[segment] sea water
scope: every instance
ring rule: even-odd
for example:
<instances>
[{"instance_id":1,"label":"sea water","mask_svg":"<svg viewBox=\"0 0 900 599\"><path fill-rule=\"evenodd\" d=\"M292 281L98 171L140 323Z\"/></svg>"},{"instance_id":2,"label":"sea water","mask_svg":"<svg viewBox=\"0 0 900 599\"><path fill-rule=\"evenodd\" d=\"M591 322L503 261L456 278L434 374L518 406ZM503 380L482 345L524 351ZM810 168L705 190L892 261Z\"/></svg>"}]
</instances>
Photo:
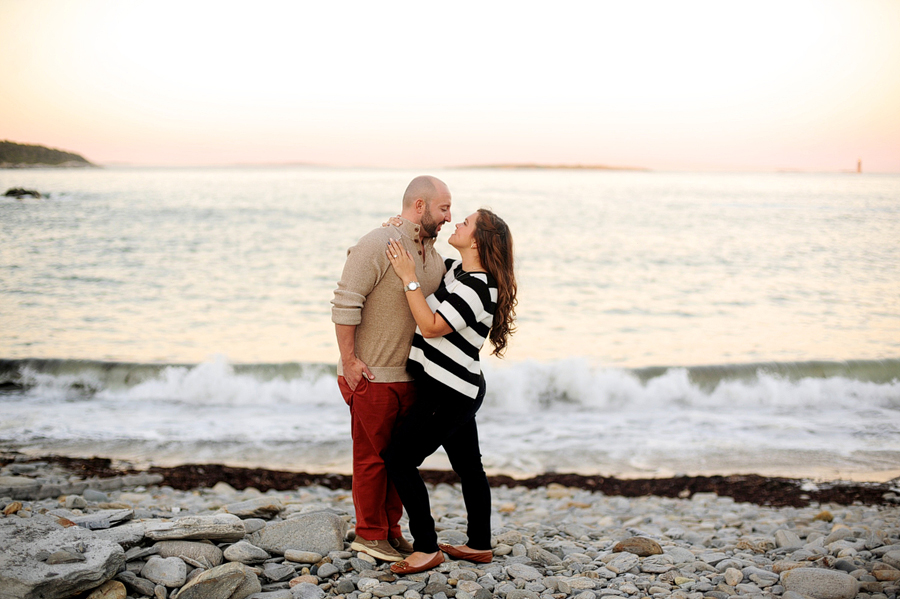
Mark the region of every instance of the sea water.
<instances>
[{"instance_id":1,"label":"sea water","mask_svg":"<svg viewBox=\"0 0 900 599\"><path fill-rule=\"evenodd\" d=\"M760 174L542 170L447 169L431 171L452 188L454 224L481 206L491 207L509 223L515 239L519 288L518 327L505 360L484 357L489 396L479 416L484 461L491 471L520 474L554 470L627 475L751 472L825 477L884 478L900 474L900 176L791 173ZM349 245L398 210L403 190L416 171L261 166L257 168L34 170L0 170L0 188L35 187L46 198L0 201L0 447L39 454L101 455L157 464L203 461L315 471L349 471L349 416L334 382L335 345L329 303ZM440 253L453 256L446 224L437 241ZM425 465L447 466L439 454Z\"/></svg>"}]
</instances>

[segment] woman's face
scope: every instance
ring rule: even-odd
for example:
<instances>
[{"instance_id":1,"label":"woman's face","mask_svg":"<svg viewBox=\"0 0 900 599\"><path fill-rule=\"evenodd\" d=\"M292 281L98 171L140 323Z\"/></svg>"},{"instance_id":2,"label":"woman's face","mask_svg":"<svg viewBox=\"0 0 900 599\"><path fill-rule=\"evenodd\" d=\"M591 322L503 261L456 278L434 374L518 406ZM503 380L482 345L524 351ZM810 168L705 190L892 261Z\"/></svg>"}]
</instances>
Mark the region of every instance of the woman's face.
<instances>
[{"instance_id":1,"label":"woman's face","mask_svg":"<svg viewBox=\"0 0 900 599\"><path fill-rule=\"evenodd\" d=\"M474 242L474 238L478 216L478 211L470 215L462 222L457 224L454 232L448 240L449 244L458 249L471 247Z\"/></svg>"}]
</instances>

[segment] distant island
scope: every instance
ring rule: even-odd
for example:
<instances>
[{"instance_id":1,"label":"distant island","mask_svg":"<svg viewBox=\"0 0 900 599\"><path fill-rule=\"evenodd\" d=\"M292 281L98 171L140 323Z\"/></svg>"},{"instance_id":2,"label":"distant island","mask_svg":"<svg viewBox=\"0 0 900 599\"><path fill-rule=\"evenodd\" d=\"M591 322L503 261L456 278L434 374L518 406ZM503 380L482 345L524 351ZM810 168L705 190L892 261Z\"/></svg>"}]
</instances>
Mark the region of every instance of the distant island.
<instances>
[{"instance_id":1,"label":"distant island","mask_svg":"<svg viewBox=\"0 0 900 599\"><path fill-rule=\"evenodd\" d=\"M9 141L0 141L0 168L26 168L49 167L97 167L79 154L49 148L38 145L21 144Z\"/></svg>"},{"instance_id":2,"label":"distant island","mask_svg":"<svg viewBox=\"0 0 900 599\"><path fill-rule=\"evenodd\" d=\"M530 163L514 164L514 163L509 164L472 165L456 167L463 169L536 169L559 170L605 170L628 171L648 171L651 169L640 167L612 166L604 165L553 165Z\"/></svg>"}]
</instances>

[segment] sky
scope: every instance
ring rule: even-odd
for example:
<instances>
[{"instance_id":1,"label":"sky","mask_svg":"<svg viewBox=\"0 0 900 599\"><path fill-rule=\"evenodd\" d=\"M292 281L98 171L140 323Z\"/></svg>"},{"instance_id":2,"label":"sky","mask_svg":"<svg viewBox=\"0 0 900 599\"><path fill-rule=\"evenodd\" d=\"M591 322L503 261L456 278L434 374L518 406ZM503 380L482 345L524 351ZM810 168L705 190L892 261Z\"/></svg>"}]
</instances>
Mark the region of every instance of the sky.
<instances>
[{"instance_id":1,"label":"sky","mask_svg":"<svg viewBox=\"0 0 900 599\"><path fill-rule=\"evenodd\" d=\"M864 172L900 172L900 0L611 1L534 3L477 1L473 2L229 2L77 0L0 0L0 138L74 151L99 164L180 165L301 162L326 165L410 168L494 164L602 165L681 170L853 170L861 159Z\"/></svg>"}]
</instances>

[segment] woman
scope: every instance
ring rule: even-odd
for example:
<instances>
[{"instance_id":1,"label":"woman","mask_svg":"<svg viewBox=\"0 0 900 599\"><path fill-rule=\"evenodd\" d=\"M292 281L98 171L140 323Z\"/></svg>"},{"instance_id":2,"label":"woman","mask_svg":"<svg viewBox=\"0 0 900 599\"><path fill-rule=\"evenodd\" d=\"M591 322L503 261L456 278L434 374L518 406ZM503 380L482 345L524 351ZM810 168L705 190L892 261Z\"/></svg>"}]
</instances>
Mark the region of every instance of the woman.
<instances>
[{"instance_id":1,"label":"woman","mask_svg":"<svg viewBox=\"0 0 900 599\"><path fill-rule=\"evenodd\" d=\"M426 298L415 282L414 257L396 241L389 242L387 253L395 272L407 288L406 298L417 325L407 368L415 378L417 400L408 417L393 435L391 444L383 454L387 470L407 511L415 551L403 561L393 564L390 569L397 574L409 574L433 568L443 562L442 550L454 558L487 564L492 558L490 539L490 489L481 461L475 415L484 400L485 386L479 363L479 352L486 338L490 338L495 355L501 356L514 329L516 285L513 266L513 241L507 224L490 210L480 209L458 224L448 243L460 252L460 260L445 259L448 270L437 292ZM460 476L468 517L468 544L459 546L438 545L426 486L418 472L420 464L440 446L444 447L454 471Z\"/></svg>"}]
</instances>

